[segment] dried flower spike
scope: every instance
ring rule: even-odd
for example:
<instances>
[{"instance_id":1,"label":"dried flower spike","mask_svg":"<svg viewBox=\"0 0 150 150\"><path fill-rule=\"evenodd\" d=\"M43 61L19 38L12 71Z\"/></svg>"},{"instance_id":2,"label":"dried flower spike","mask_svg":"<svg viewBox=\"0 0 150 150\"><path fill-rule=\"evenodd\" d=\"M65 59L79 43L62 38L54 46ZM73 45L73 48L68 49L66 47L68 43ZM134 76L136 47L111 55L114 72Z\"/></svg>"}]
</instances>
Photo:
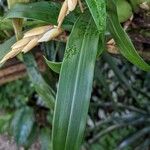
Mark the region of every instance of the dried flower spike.
<instances>
[{"instance_id":1,"label":"dried flower spike","mask_svg":"<svg viewBox=\"0 0 150 150\"><path fill-rule=\"evenodd\" d=\"M55 38L63 32L61 28L55 27L54 28L45 33L42 37L42 38L39 39L38 42L46 42L51 40Z\"/></svg>"},{"instance_id":2,"label":"dried flower spike","mask_svg":"<svg viewBox=\"0 0 150 150\"><path fill-rule=\"evenodd\" d=\"M60 27L64 19L67 14L68 10L68 5L67 0L65 0L61 8L58 18L57 23L58 21L58 27Z\"/></svg>"},{"instance_id":3,"label":"dried flower spike","mask_svg":"<svg viewBox=\"0 0 150 150\"><path fill-rule=\"evenodd\" d=\"M20 53L21 52L21 48L16 48L18 49L14 49L7 53L0 62L0 64L4 63L8 60L14 57Z\"/></svg>"},{"instance_id":4,"label":"dried flower spike","mask_svg":"<svg viewBox=\"0 0 150 150\"><path fill-rule=\"evenodd\" d=\"M148 2L142 2L144 3L140 4L140 7L145 10L149 11L150 9L150 5L149 7Z\"/></svg>"},{"instance_id":5,"label":"dried flower spike","mask_svg":"<svg viewBox=\"0 0 150 150\"><path fill-rule=\"evenodd\" d=\"M53 28L54 27L49 25L47 26L38 27L28 31L25 33L23 38L33 36L39 35L44 33L49 30Z\"/></svg>"},{"instance_id":6,"label":"dried flower spike","mask_svg":"<svg viewBox=\"0 0 150 150\"><path fill-rule=\"evenodd\" d=\"M62 33L62 29L57 27L58 26L52 26L48 25L50 26L44 26L36 28L33 29L25 33L23 39L20 40L13 45L11 46L12 50L4 56L2 60L1 59L0 64L5 62L9 59L14 57L20 53L21 52L25 53L29 51L37 45L38 45L39 42L43 42L48 41L55 38Z\"/></svg>"},{"instance_id":7,"label":"dried flower spike","mask_svg":"<svg viewBox=\"0 0 150 150\"><path fill-rule=\"evenodd\" d=\"M13 49L15 49L23 46L27 44L30 40L30 38L24 38L18 41L13 45L10 47Z\"/></svg>"},{"instance_id":8,"label":"dried flower spike","mask_svg":"<svg viewBox=\"0 0 150 150\"><path fill-rule=\"evenodd\" d=\"M34 37L22 50L21 52L26 53L35 47L38 43L39 37Z\"/></svg>"},{"instance_id":9,"label":"dried flower spike","mask_svg":"<svg viewBox=\"0 0 150 150\"><path fill-rule=\"evenodd\" d=\"M83 14L84 10L81 0L78 0L78 2L80 9Z\"/></svg>"},{"instance_id":10,"label":"dried flower spike","mask_svg":"<svg viewBox=\"0 0 150 150\"><path fill-rule=\"evenodd\" d=\"M73 11L76 7L78 0L68 0L68 9L69 11Z\"/></svg>"}]
</instances>

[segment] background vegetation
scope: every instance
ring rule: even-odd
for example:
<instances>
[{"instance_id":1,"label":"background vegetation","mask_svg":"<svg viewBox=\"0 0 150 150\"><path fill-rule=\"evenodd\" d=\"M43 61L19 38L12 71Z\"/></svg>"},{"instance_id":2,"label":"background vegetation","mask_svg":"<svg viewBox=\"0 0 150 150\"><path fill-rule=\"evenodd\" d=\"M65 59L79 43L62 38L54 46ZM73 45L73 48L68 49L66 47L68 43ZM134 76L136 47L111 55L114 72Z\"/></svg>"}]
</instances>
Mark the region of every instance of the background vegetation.
<instances>
[{"instance_id":1,"label":"background vegetation","mask_svg":"<svg viewBox=\"0 0 150 150\"><path fill-rule=\"evenodd\" d=\"M147 66L135 59L137 57L129 58L127 57L131 62L136 64L136 66L129 62L119 54L115 55L104 52L96 61L94 76L94 80L92 86L92 94L90 100L90 104L84 136L84 140L82 142L82 150L104 150L123 149L130 150L134 149L139 150L148 150L150 147L150 101L150 96L149 92L150 88L150 73L140 70L137 66L146 70ZM61 62L63 58L66 44L64 41L57 40L41 44L32 50L34 55L38 50L46 57L47 67L43 75L39 71L34 56L30 53L23 56L23 61L27 67L28 77L5 84L0 86L0 107L1 111L0 120L0 132L3 133L7 132L14 137L18 145L21 145L28 149L32 143L39 139L41 146L40 150L47 150L52 149L51 143L52 139L51 135L53 123L53 116L52 103L46 100L48 99L54 100L58 88L58 84L60 65L53 64L50 62ZM10 18L26 18L23 27L24 31L36 26L46 25L49 22L55 23L60 9L60 2L34 1L27 6L23 4L18 5L9 11L5 2L1 1L0 13L1 17L0 26L0 51L1 49L0 58L4 56L14 41L14 37L10 38L14 35L13 27ZM123 22L127 22L131 15L135 15L127 30L133 42L138 50L148 51L150 43L149 24L149 10L141 9L139 5L139 1L136 2L131 0L127 1L123 0L118 1L116 0L120 22L124 26ZM76 19L80 14L79 8L77 7L76 11L68 16L63 25L66 31L66 36L69 34ZM34 7L36 4L36 9L28 13L30 7ZM19 13L20 7L24 8L24 13ZM122 50L123 57L127 54ZM148 62L149 60L144 55L144 59ZM39 13L41 10L45 12L45 14ZM45 91L50 93L49 95L45 95ZM83 2L86 8L88 6ZM107 39L110 39L108 33ZM127 7L125 10L122 6ZM3 19L4 15L7 19Z\"/></svg>"}]
</instances>

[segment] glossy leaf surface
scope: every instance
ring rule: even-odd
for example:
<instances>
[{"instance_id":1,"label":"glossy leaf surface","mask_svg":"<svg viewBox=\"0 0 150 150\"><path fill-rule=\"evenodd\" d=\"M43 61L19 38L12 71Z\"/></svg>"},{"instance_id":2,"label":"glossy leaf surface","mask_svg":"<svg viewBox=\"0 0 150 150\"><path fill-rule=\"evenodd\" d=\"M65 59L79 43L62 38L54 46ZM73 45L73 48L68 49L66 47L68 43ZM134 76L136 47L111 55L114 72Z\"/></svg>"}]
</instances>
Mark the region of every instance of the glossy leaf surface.
<instances>
[{"instance_id":1,"label":"glossy leaf surface","mask_svg":"<svg viewBox=\"0 0 150 150\"><path fill-rule=\"evenodd\" d=\"M83 14L78 20L75 24L68 41L66 49L64 58L61 69L59 83L54 114L54 119L52 139L53 145L53 150L78 150L82 141L86 120L88 110L92 87L93 76L96 57L97 52L98 48L99 34L93 21L92 18L88 19L87 18L87 14Z\"/></svg>"}]
</instances>

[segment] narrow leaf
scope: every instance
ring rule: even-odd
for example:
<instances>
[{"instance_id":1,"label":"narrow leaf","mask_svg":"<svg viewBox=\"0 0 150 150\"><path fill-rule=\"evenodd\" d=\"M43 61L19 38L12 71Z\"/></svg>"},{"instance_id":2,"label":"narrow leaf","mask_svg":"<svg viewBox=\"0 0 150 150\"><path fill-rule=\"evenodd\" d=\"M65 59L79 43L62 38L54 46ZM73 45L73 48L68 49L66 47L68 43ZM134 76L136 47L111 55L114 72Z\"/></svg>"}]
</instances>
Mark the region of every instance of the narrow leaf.
<instances>
[{"instance_id":1,"label":"narrow leaf","mask_svg":"<svg viewBox=\"0 0 150 150\"><path fill-rule=\"evenodd\" d=\"M46 62L50 69L51 69L55 72L59 74L60 72L62 62L56 62L47 60L44 56Z\"/></svg>"},{"instance_id":2,"label":"narrow leaf","mask_svg":"<svg viewBox=\"0 0 150 150\"><path fill-rule=\"evenodd\" d=\"M53 127L52 134L53 150L79 150L80 144L81 144L85 127L90 98L91 94L93 77L95 61L98 48L99 34L93 21L87 14L83 14L78 20L75 24L68 41L65 53L65 56L62 65L60 74L59 85L56 100L54 115Z\"/></svg>"},{"instance_id":3,"label":"narrow leaf","mask_svg":"<svg viewBox=\"0 0 150 150\"><path fill-rule=\"evenodd\" d=\"M35 19L51 23L57 23L56 17L59 11L59 9L60 5L58 5L55 3L41 2L36 2L38 3L21 4L16 4L13 8L9 10L5 17L6 18L24 18ZM52 11L53 11L53 13L49 12Z\"/></svg>"},{"instance_id":4,"label":"narrow leaf","mask_svg":"<svg viewBox=\"0 0 150 150\"><path fill-rule=\"evenodd\" d=\"M138 53L135 49L134 46L131 41L127 34L123 29L120 24L118 19L117 12L116 4L115 4L114 0L107 0L108 18L108 27L112 35L115 40L116 43L119 48L120 51L122 55L132 63L136 65L140 68L146 71L150 70L150 66L140 57Z\"/></svg>"},{"instance_id":5,"label":"narrow leaf","mask_svg":"<svg viewBox=\"0 0 150 150\"><path fill-rule=\"evenodd\" d=\"M105 48L105 39L106 23L107 14L106 11L106 1L104 0L86 0L86 2L88 6L94 20L98 30L100 34L101 35L99 40L100 46L97 53L97 56L100 56Z\"/></svg>"},{"instance_id":6,"label":"narrow leaf","mask_svg":"<svg viewBox=\"0 0 150 150\"><path fill-rule=\"evenodd\" d=\"M52 2L47 2L41 1L43 2L38 2L26 4L16 4L13 8L9 10L5 17L6 19L11 18L22 18L38 20L53 24L57 24L57 19L59 12L61 6L60 3ZM72 24L76 19L75 15L71 14L65 19L67 24Z\"/></svg>"},{"instance_id":7,"label":"narrow leaf","mask_svg":"<svg viewBox=\"0 0 150 150\"><path fill-rule=\"evenodd\" d=\"M53 90L51 88L45 81L41 75L39 71L35 60L33 56L34 55L32 55L28 53L29 54L24 55L24 62L27 68L28 76L29 74L30 79L32 82L37 92L43 99L47 107L48 106L49 108L53 108L54 106L54 98L55 94Z\"/></svg>"},{"instance_id":8,"label":"narrow leaf","mask_svg":"<svg viewBox=\"0 0 150 150\"><path fill-rule=\"evenodd\" d=\"M14 36L4 42L3 44L0 44L0 60L11 50L11 46L15 43L16 39ZM1 64L0 68L2 66Z\"/></svg>"}]
</instances>

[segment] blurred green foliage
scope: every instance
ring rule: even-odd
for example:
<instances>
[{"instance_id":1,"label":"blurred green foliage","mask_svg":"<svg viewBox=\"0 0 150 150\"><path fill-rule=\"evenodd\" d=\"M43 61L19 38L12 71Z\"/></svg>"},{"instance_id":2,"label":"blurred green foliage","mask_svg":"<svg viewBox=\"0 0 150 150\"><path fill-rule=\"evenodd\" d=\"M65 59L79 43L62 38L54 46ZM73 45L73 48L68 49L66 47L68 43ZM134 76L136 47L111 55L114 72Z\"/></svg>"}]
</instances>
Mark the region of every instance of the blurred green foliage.
<instances>
[{"instance_id":1,"label":"blurred green foliage","mask_svg":"<svg viewBox=\"0 0 150 150\"><path fill-rule=\"evenodd\" d=\"M27 102L30 96L32 96L32 94L34 91L34 89L31 84L27 78L24 79L20 80L17 80L4 85L0 86L0 109L15 109L20 107L26 105Z\"/></svg>"}]
</instances>

